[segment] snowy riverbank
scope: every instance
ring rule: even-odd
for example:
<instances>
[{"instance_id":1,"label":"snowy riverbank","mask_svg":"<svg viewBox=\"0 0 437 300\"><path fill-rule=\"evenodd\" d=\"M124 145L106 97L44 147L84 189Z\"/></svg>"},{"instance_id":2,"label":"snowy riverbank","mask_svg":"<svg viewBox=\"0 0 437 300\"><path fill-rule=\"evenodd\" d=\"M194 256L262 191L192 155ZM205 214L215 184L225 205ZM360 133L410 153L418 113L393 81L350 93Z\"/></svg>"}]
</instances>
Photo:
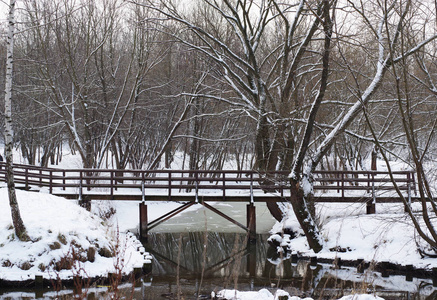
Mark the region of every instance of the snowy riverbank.
<instances>
[{"instance_id":1,"label":"snowy riverbank","mask_svg":"<svg viewBox=\"0 0 437 300\"><path fill-rule=\"evenodd\" d=\"M72 245L78 245L84 250L93 246L110 249L117 246L117 236L120 248L124 250L124 271L128 272L144 262L144 257L136 251L140 243L129 234L124 234L130 229L135 230L138 225L138 217L137 202L112 202L109 207L105 202L93 202L93 213L89 213L73 201L49 195L45 193L17 191L22 216L33 241L24 243L18 241L13 237L6 189L1 187L0 192L0 260L0 280L23 280L32 279L36 275L41 275L47 278L61 277L67 279L72 277L78 269L83 269L87 277L104 276L113 271L116 257L105 257L96 251L95 262L85 261L71 270L59 270L47 268L42 272L41 267L70 254ZM325 238L325 249L317 256L328 258L340 257L345 260L363 259L377 261L387 260L394 263L405 264L412 264L417 267L431 268L436 265L435 259L423 258L417 253L413 230L402 212L402 206L391 205L377 205L378 214L369 216L363 213L364 207L345 204L335 206L322 204L318 207L322 217L322 231ZM314 254L308 248L304 237L298 236L297 238L284 240L285 245L302 254L309 255ZM256 291L248 292L240 291L236 294L232 292L239 297L229 299L275 299L275 292ZM172 203L152 203L151 220L156 213L172 209ZM274 231L287 226L296 230L296 222L290 212L286 222L275 224ZM117 212L110 218L111 224L105 224L99 216L110 210L111 206ZM335 247L348 250L344 252L328 250ZM375 299L363 297L359 298L343 298L346 299ZM194 208L190 213L199 214ZM289 299L301 299L290 295ZM414 290L414 283L412 286L406 290ZM433 293L431 289L427 294ZM117 235L117 223L119 230Z\"/></svg>"},{"instance_id":2,"label":"snowy riverbank","mask_svg":"<svg viewBox=\"0 0 437 300\"><path fill-rule=\"evenodd\" d=\"M292 296L288 293L282 290L278 290L273 294L266 289L261 289L263 290L252 292L243 292L235 290L223 290L216 294L214 292L211 298L219 300L223 299L230 300L293 300L314 300L311 298L301 298L296 296ZM382 300L384 299L377 296L364 294L357 294L353 295L344 296L338 300Z\"/></svg>"},{"instance_id":3,"label":"snowy riverbank","mask_svg":"<svg viewBox=\"0 0 437 300\"><path fill-rule=\"evenodd\" d=\"M276 224L272 230L272 240L276 240L280 247L305 256L317 256L318 258L352 260L363 259L368 262L387 262L403 266L412 265L416 268L430 270L437 267L437 259L429 257L422 257L418 250L418 246L421 242L411 221L404 211L403 205L399 203L376 204L377 214L365 215L366 203L343 203L317 204L317 210L320 217L321 231L324 241L324 249L316 255L309 247L291 208L284 221ZM295 238L288 234L281 234L285 230L297 234ZM412 206L421 209L417 203Z\"/></svg>"},{"instance_id":4,"label":"snowy riverbank","mask_svg":"<svg viewBox=\"0 0 437 300\"><path fill-rule=\"evenodd\" d=\"M81 276L87 278L105 276L109 273L117 273L119 268L123 274L128 274L136 267L142 267L146 257L136 250L142 245L133 235L126 234L122 231L117 232L117 226L109 225L100 217L85 210L73 201L43 193L17 190L17 197L22 217L31 241L21 242L14 236L7 192L7 188L0 188L0 279L7 281L18 281L33 280L37 275L47 279L70 279L74 276Z\"/></svg>"}]
</instances>

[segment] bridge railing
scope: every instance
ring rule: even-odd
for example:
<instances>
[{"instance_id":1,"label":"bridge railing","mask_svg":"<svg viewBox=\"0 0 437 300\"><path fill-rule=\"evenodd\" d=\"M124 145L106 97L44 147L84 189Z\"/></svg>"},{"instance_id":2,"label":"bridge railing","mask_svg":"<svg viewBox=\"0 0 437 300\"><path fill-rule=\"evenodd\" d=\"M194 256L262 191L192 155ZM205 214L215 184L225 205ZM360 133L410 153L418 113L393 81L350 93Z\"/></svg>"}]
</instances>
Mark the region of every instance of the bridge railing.
<instances>
[{"instance_id":1,"label":"bridge railing","mask_svg":"<svg viewBox=\"0 0 437 300\"><path fill-rule=\"evenodd\" d=\"M47 189L49 193L55 193L75 194L80 197L91 194L102 194L110 197L118 193L140 193L143 199L149 194L161 193L167 195L169 201L174 194L191 193L196 197L201 193L213 193L221 195L224 199L234 193L248 192L251 197L258 192L264 193L268 192L275 193L280 197L286 197L289 190L288 172L282 171L263 173L250 170L128 170L102 169L71 169L43 168L35 166L19 164L14 164L14 177L16 184L28 189L35 187ZM384 193L393 193L395 189L388 172L384 171L315 171L314 176L313 188L316 193L329 193L343 198L356 192L364 192L371 193L371 197L375 198ZM392 174L399 189L411 197L411 193L415 191L415 177L413 171L396 171ZM0 180L5 179L5 172L4 163L0 163Z\"/></svg>"}]
</instances>

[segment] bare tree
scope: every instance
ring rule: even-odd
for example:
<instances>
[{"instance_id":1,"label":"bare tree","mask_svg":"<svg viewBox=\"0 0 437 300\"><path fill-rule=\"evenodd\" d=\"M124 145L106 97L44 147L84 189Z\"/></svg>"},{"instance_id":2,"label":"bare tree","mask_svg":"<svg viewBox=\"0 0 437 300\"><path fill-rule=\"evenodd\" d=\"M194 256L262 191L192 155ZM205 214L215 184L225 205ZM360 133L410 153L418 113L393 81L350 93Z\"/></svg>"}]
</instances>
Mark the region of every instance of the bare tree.
<instances>
[{"instance_id":1,"label":"bare tree","mask_svg":"<svg viewBox=\"0 0 437 300\"><path fill-rule=\"evenodd\" d=\"M163 155L174 152L178 141L190 168L222 168L225 160L233 153L240 168L249 160L247 152L253 153L255 158L251 167L264 174L274 170L290 171L291 194L290 202L312 248L318 252L323 245L317 226L311 187L313 171L324 162L340 165L345 168L358 168L362 163L362 158L376 140L386 152L407 144L413 149L421 142L413 139L418 120L410 121L408 115L425 102L410 101L407 107L401 94L413 95L402 89L412 80L426 87L431 94L435 93L432 57L423 54L423 49L435 41L436 35L430 34L421 18L433 18L415 13L421 6L413 2L396 0L338 3L334 0L305 1L301 0L277 1L199 0L188 9L168 0L122 2L117 0L106 0L102 7L88 1L26 1L26 37L20 45L29 65L22 68L33 75L31 80L23 76L22 99L31 99L40 113L21 128L40 126L27 142L30 159L41 144L48 156L60 142L64 133L80 154L85 167L100 167L111 150L117 169L128 166L157 168ZM413 59L422 73L407 71L409 78L397 84L399 89L393 89L394 84ZM269 203L269 207L276 218L281 219L282 213L275 204ZM422 155L411 154L418 167ZM48 136L56 136L52 143L41 141ZM48 115L44 123L39 119L43 113ZM275 181L268 176L262 180ZM403 111L406 117L398 118Z\"/></svg>"},{"instance_id":2,"label":"bare tree","mask_svg":"<svg viewBox=\"0 0 437 300\"><path fill-rule=\"evenodd\" d=\"M13 73L13 60L14 46L15 24L15 0L10 0L9 6L7 46L6 69L5 98L5 148L6 172L9 200L13 224L16 236L23 241L30 240L26 232L26 228L21 217L19 206L17 200L14 181L13 160L13 139L12 116L12 95Z\"/></svg>"},{"instance_id":3,"label":"bare tree","mask_svg":"<svg viewBox=\"0 0 437 300\"><path fill-rule=\"evenodd\" d=\"M219 101L244 111L257 123L254 144L257 170L266 171L279 168L291 170L291 203L302 228L306 234L310 247L319 252L323 245L316 222L312 201L312 173L336 142L369 104L386 78L386 74L390 67L400 63L403 57L409 57L437 37L432 35L414 43L394 57L388 52L387 43L393 48L400 49L400 36L411 2L392 1L383 5L347 3L342 9L346 12L353 12L354 19L361 20L350 39L342 24L335 23L337 8L335 1L298 2L254 1L215 1L203 0L199 6L210 17L200 19L189 15L167 1L151 4L137 3L155 9L168 19L179 22L197 38L196 43L175 31L168 33L186 46L202 54L216 65L220 77L214 78L228 89L219 94L209 93L185 93L191 96ZM344 89L340 95L329 90L329 86L340 87L334 80L341 81L341 75L337 73L335 79L329 80L334 49L343 43L356 51L363 50L372 68L360 76L358 87L353 90ZM356 66L340 51L336 57L346 59L342 64L347 67L342 72L354 74ZM331 105L334 109L341 105L341 109L330 115L324 114L322 108ZM369 48L356 43L362 37L377 47ZM353 136L361 138L360 134L348 131ZM366 36L360 32L364 23ZM203 20L214 20L215 26Z\"/></svg>"},{"instance_id":4,"label":"bare tree","mask_svg":"<svg viewBox=\"0 0 437 300\"><path fill-rule=\"evenodd\" d=\"M377 66L372 80L364 90L356 95L358 99L350 109L340 118L335 126L322 140L320 144L310 158L303 172L301 180L297 180L296 173L299 171L295 168L291 176L292 180L292 185L296 184L302 192L303 196L300 200L301 205L305 205L307 195L311 196L311 189L306 190L302 187L306 187L308 182L311 183L312 174L323 157L332 146L337 139L363 110L377 91L381 85L389 68L401 63L405 58L410 56L418 51L432 41L436 39L437 35L432 35L422 40L412 44L407 48L403 48L401 36L404 30L404 23L408 17L408 13L412 5L411 1L400 3L396 1L389 2L385 2L385 6L381 8L381 14L378 27L374 28L371 21L365 13L363 7L360 8L359 12L374 34L379 46ZM314 236L314 241L321 241L317 232ZM398 56L393 55L394 52L389 49L398 49Z\"/></svg>"},{"instance_id":5,"label":"bare tree","mask_svg":"<svg viewBox=\"0 0 437 300\"><path fill-rule=\"evenodd\" d=\"M390 174L393 183L417 232L420 239L417 243L419 252L423 256L437 257L437 230L432 219L437 216L437 207L430 179L432 175L426 166L426 160L430 160L435 150L435 138L437 122L435 104L436 93L434 76L430 70L434 69L436 46L435 41L429 43L420 51L415 51L413 55L401 55L405 53L410 53L409 48L417 44L417 36L427 35L426 28L416 28L417 21L415 18L416 10L421 12L422 16L427 17L432 16L426 3L415 6L410 2L405 7L401 6L398 9L400 15L405 16L402 25L403 30L399 32L399 48L394 47L391 39L388 40L387 51L392 60L397 60L398 64L391 64L390 69L393 79L394 93L396 100L397 110L396 114L402 126L398 128L397 134L403 138L406 144L403 148L407 151L411 165L417 175L417 187L420 209L414 208L408 198L401 191L399 187L395 182L394 176ZM388 156L389 150L380 141L374 120L370 118L369 113L365 110L366 119L372 132L373 137L390 172L393 171ZM382 29L388 33L391 29L386 26Z\"/></svg>"},{"instance_id":6,"label":"bare tree","mask_svg":"<svg viewBox=\"0 0 437 300\"><path fill-rule=\"evenodd\" d=\"M53 117L51 125L59 124L73 146L82 158L84 168L99 168L107 158L108 149L112 151L116 167L124 169L129 161L130 151L137 129L147 118L139 113L144 105L143 101L147 93L155 88L147 76L162 60L165 55L163 48L152 51L157 43L153 43L154 31L148 29L143 20L139 21L135 11L126 4L116 0L108 0L101 6L94 2L84 1L77 2L65 0L61 1L25 1L26 32L28 40L34 41L28 51L23 51L25 59L33 65L32 85L23 85L23 94L29 99L48 109ZM49 101L41 101L39 95ZM124 21L122 15L130 17ZM24 40L23 47L29 44ZM36 94L35 87L39 87Z\"/></svg>"}]
</instances>

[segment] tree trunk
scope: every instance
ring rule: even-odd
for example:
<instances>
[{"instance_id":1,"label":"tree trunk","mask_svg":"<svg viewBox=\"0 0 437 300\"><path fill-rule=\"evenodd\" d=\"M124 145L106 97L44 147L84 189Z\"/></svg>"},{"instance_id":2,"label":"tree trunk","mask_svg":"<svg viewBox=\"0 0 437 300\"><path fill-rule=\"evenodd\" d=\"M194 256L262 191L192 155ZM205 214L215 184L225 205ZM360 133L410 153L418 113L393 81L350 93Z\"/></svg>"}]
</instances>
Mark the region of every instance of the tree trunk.
<instances>
[{"instance_id":1,"label":"tree trunk","mask_svg":"<svg viewBox=\"0 0 437 300\"><path fill-rule=\"evenodd\" d=\"M311 178L313 170L310 168L300 177L302 167L309 148L312 133L314 128L315 122L320 106L325 94L328 84L329 69L332 29L332 20L330 17L330 4L328 0L324 0L322 9L323 24L323 28L325 36L324 41L324 50L322 60L323 67L321 75L319 91L312 105L308 118L304 133L291 174L290 184L290 200L297 219L306 236L309 247L317 253L323 248L319 230L315 218L315 208L314 204L311 200L312 195L312 191L306 190L312 185Z\"/></svg>"},{"instance_id":2,"label":"tree trunk","mask_svg":"<svg viewBox=\"0 0 437 300\"><path fill-rule=\"evenodd\" d=\"M379 150L378 150L377 146L375 146L372 151L371 156L371 170L372 170L376 171L377 169L377 155Z\"/></svg>"},{"instance_id":3,"label":"tree trunk","mask_svg":"<svg viewBox=\"0 0 437 300\"><path fill-rule=\"evenodd\" d=\"M256 131L255 142L256 164L256 169L260 171L267 171L268 165L268 159L270 152L269 129L266 116L261 114L259 118Z\"/></svg>"},{"instance_id":4,"label":"tree trunk","mask_svg":"<svg viewBox=\"0 0 437 300\"><path fill-rule=\"evenodd\" d=\"M14 15L15 7L15 0L10 0L9 13L8 22L9 22L7 42L6 80L5 87L5 150L6 172L9 200L11 210L11 214L16 236L21 240L25 241L29 239L27 235L25 227L21 217L16 195L15 189L13 169L13 140L12 117L12 105L11 101L12 93L12 82L13 60L14 37L15 23Z\"/></svg>"},{"instance_id":5,"label":"tree trunk","mask_svg":"<svg viewBox=\"0 0 437 300\"><path fill-rule=\"evenodd\" d=\"M316 224L314 217L311 213L311 209L309 208L308 203L309 197L311 197L311 193L305 193L303 187L299 183L292 179L290 181L290 201L297 219L301 227L304 232L308 242L309 247L316 253L322 250L323 246L322 242L320 239L319 230Z\"/></svg>"}]
</instances>

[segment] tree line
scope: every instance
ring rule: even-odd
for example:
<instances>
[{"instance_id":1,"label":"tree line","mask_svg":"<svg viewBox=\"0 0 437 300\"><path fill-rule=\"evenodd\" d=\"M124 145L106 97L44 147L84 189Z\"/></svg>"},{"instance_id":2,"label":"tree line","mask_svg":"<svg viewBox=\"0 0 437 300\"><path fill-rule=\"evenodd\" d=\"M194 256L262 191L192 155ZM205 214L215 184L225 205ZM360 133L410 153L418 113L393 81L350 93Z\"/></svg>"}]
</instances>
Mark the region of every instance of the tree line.
<instances>
[{"instance_id":1,"label":"tree line","mask_svg":"<svg viewBox=\"0 0 437 300\"><path fill-rule=\"evenodd\" d=\"M435 152L436 100L436 7L433 1L393 0L372 1L300 0L279 1L273 0L205 0L189 1L163 0L124 1L120 0L23 0L20 5L15 43L13 120L15 144L30 163L45 166L62 158L62 148L66 143L81 156L84 168L100 168L112 161L116 168L148 168L169 167L176 151L182 153L189 169L221 169L226 161L232 161L237 169L251 168L261 171L285 170L290 172L291 202L311 247L318 251L322 247L311 197L312 172L316 169L366 169L365 159L376 150L383 159L402 159L419 173L424 199L430 196L429 175L423 167L425 161L433 161ZM437 247L437 233L430 238Z\"/></svg>"},{"instance_id":2,"label":"tree line","mask_svg":"<svg viewBox=\"0 0 437 300\"><path fill-rule=\"evenodd\" d=\"M176 150L186 154L187 166L191 168L222 168L225 160L234 160L237 168L255 168L261 170L291 170L309 118L314 125L310 139L305 141L309 151L313 152L370 84L378 71L381 51L386 51L389 41L394 47L395 55L411 50L431 36L435 12L429 3L368 2L358 5L352 1L343 4L329 3L332 22L329 50L325 51L321 1L204 1L190 2L190 10L175 2L78 1L23 1L17 13L18 26L15 41L14 112L15 143L29 163L45 166L58 160L66 142L81 156L84 167L94 168L103 167L109 158L117 168L149 168L159 155L168 166ZM365 107L377 127L379 141L393 155L405 159L405 136L399 129L401 123L397 115L393 73L384 75ZM320 160L320 167L359 169L373 148L373 140L364 116L359 114ZM406 62L416 101L417 122L426 121L423 116L432 112L435 89L433 84L434 42L430 41L409 55ZM402 46L396 36L397 29L402 30ZM310 117L314 102L321 108ZM408 10L402 21L398 20L404 7ZM331 54L324 61L323 52Z\"/></svg>"}]
</instances>

